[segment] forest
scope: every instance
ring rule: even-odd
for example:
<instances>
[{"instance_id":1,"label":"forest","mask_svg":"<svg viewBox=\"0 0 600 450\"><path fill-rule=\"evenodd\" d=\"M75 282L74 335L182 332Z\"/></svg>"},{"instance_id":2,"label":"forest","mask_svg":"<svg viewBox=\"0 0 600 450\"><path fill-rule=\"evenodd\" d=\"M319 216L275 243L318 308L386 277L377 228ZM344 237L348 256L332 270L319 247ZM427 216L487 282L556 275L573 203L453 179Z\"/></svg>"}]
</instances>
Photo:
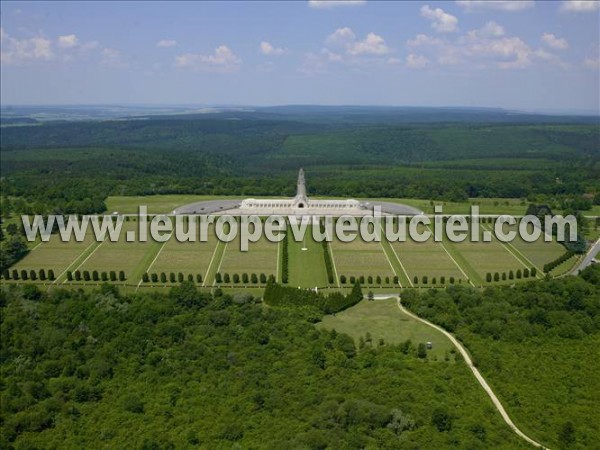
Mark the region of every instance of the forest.
<instances>
[{"instance_id":1,"label":"forest","mask_svg":"<svg viewBox=\"0 0 600 450\"><path fill-rule=\"evenodd\" d=\"M596 265L588 268L577 277L526 283L511 287L478 290L455 286L442 290L430 290L424 295L408 290L402 292L402 302L414 312L454 333L466 346L473 356L474 362L505 402L517 422L526 425L526 430L551 448L593 448L600 440L600 416L597 406L600 401L597 379L600 368L596 351L600 343L600 267Z\"/></svg>"},{"instance_id":2,"label":"forest","mask_svg":"<svg viewBox=\"0 0 600 450\"><path fill-rule=\"evenodd\" d=\"M367 198L416 198L459 201L472 197L509 197L556 204L577 200L585 207L600 203L600 164L599 160L600 134L593 119L544 117L518 117L509 122L506 116L485 112L475 113L439 111L403 112L352 110L337 114L297 107L291 110L267 109L252 113L155 116L97 121L53 121L27 126L3 126L0 149L2 208L24 213L93 213L106 211L105 199L109 195L193 194L218 195L293 195L298 167L303 167L307 170L309 195L337 196Z\"/></svg>"}]
</instances>

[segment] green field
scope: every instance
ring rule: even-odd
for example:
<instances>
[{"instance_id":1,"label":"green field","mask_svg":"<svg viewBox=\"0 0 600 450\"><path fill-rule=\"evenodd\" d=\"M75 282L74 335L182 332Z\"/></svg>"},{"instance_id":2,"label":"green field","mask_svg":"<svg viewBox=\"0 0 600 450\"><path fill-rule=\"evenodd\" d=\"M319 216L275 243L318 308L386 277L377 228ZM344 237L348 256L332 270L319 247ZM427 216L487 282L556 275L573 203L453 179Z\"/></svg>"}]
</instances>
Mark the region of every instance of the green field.
<instances>
[{"instance_id":1,"label":"green field","mask_svg":"<svg viewBox=\"0 0 600 450\"><path fill-rule=\"evenodd\" d=\"M299 242L295 241L290 230L288 240L289 274L289 285L308 288L311 287L325 287L329 285L326 270L322 243L314 241L312 227L308 226L303 241Z\"/></svg>"},{"instance_id":2,"label":"green field","mask_svg":"<svg viewBox=\"0 0 600 450\"><path fill-rule=\"evenodd\" d=\"M240 240L238 235L238 238L226 244L222 261L217 271L223 274L227 273L231 275L236 274L241 276L244 272L249 275L253 273L257 275L264 274L268 277L270 275L276 276L278 272L278 258L277 253L279 244L268 241L264 235L256 242L248 243L248 251L241 251L240 246Z\"/></svg>"},{"instance_id":3,"label":"green field","mask_svg":"<svg viewBox=\"0 0 600 450\"><path fill-rule=\"evenodd\" d=\"M374 346L380 339L389 344L399 344L409 339L415 346L421 343L432 342L432 349L427 352L430 359L443 360L453 347L449 341L442 333L415 320L403 312L398 308L396 299L390 298L389 299L370 301L364 300L355 306L337 314L325 316L316 327L328 330L334 329L338 332L350 335L356 343L368 333L372 336Z\"/></svg>"},{"instance_id":4,"label":"green field","mask_svg":"<svg viewBox=\"0 0 600 450\"><path fill-rule=\"evenodd\" d=\"M378 242L365 242L358 238L351 242L343 242L334 237L331 243L331 253L339 276L354 277L362 276L366 277L371 276L374 278L377 276L393 278L396 274L392 265L382 247L382 243Z\"/></svg>"}]
</instances>

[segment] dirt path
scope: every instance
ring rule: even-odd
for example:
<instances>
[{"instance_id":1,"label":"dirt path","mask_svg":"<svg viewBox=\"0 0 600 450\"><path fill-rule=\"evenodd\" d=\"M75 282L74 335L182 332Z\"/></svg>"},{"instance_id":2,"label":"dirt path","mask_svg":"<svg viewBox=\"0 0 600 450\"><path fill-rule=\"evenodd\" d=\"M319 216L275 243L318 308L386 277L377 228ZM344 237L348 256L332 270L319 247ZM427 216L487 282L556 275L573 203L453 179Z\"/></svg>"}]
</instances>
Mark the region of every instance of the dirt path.
<instances>
[{"instance_id":1,"label":"dirt path","mask_svg":"<svg viewBox=\"0 0 600 450\"><path fill-rule=\"evenodd\" d=\"M451 334L442 328L430 322L415 315L402 306L400 297L396 297L398 301L398 307L402 312L419 321L443 333L453 344L458 350L479 383L491 399L494 405L501 415L506 424L520 437L536 447L546 449L546 447L529 437L518 428L511 419L498 398L476 367L474 366L469 354L460 342Z\"/></svg>"}]
</instances>

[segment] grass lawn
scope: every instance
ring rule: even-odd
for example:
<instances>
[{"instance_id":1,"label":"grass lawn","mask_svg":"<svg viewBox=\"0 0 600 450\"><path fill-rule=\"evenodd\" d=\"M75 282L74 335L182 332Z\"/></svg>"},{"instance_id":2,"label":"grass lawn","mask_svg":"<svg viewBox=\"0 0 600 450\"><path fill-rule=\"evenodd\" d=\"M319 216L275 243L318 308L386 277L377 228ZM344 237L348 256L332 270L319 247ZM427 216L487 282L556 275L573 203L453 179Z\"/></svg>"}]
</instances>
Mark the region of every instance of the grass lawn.
<instances>
[{"instance_id":1,"label":"grass lawn","mask_svg":"<svg viewBox=\"0 0 600 450\"><path fill-rule=\"evenodd\" d=\"M454 277L457 283L460 279L467 280L456 263L444 248L443 243L435 242L432 238L425 242L416 242L408 239L404 242L396 242L390 243L397 257L405 269L409 277L410 281L414 284L415 275L419 281L418 285L422 284L422 277L426 275L429 279L428 283L432 283L431 279L435 277L438 284L440 283L440 277L444 276L446 284L449 284L450 277ZM425 226L419 225L419 232L425 231Z\"/></svg>"},{"instance_id":2,"label":"grass lawn","mask_svg":"<svg viewBox=\"0 0 600 450\"><path fill-rule=\"evenodd\" d=\"M162 272L168 273L172 272L177 273L182 272L187 277L188 274L196 275L201 274L204 280L206 277L209 265L217 243L216 237L209 233L207 242L180 242L176 240L174 236L165 243L154 263L151 267L146 270L160 274Z\"/></svg>"},{"instance_id":3,"label":"grass lawn","mask_svg":"<svg viewBox=\"0 0 600 450\"><path fill-rule=\"evenodd\" d=\"M335 236L331 244L332 254L337 270L339 277L343 275L347 277L354 276L376 277L377 276L393 278L396 274L391 262L388 259L380 242L364 242L359 237L351 242L341 242Z\"/></svg>"},{"instance_id":4,"label":"grass lawn","mask_svg":"<svg viewBox=\"0 0 600 450\"><path fill-rule=\"evenodd\" d=\"M378 340L382 337L387 344L399 344L410 339L415 347L419 343L432 342L433 348L428 351L430 358L434 357L443 362L445 356L453 347L449 340L440 332L417 321L405 314L398 308L396 299L389 299L370 301L364 300L355 306L334 315L325 316L321 322L317 324L317 328L329 330L334 329L338 332L350 335L357 345L360 337L364 337L368 331L373 339L373 345L377 345Z\"/></svg>"},{"instance_id":5,"label":"grass lawn","mask_svg":"<svg viewBox=\"0 0 600 450\"><path fill-rule=\"evenodd\" d=\"M264 235L256 242L249 243L247 251L240 251L240 237L239 233L237 238L227 244L219 271L222 274L228 273L231 276L237 273L241 277L243 273L247 273L249 276L253 273L258 276L263 272L267 277L270 275L276 276L278 259L277 254L278 244L274 242L270 242Z\"/></svg>"},{"instance_id":6,"label":"grass lawn","mask_svg":"<svg viewBox=\"0 0 600 450\"><path fill-rule=\"evenodd\" d=\"M289 286L307 287L324 287L329 285L328 281L322 244L313 240L312 227L308 226L302 242L296 242L293 237L291 231L289 231L288 242L288 266Z\"/></svg>"}]
</instances>

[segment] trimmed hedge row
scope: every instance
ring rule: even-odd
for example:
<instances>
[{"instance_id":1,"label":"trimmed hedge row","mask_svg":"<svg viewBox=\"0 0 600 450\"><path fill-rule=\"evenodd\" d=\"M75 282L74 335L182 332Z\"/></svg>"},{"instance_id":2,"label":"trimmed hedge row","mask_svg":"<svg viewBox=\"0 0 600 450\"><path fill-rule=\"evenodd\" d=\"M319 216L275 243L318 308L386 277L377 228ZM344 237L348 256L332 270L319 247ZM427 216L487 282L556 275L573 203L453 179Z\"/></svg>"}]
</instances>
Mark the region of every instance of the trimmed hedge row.
<instances>
[{"instance_id":1,"label":"trimmed hedge row","mask_svg":"<svg viewBox=\"0 0 600 450\"><path fill-rule=\"evenodd\" d=\"M340 293L335 293L327 295L311 290L300 289L284 286L277 283L271 279L267 284L263 298L264 303L271 306L291 307L310 306L317 306L324 314L329 314L341 311L350 307L358 303L363 297L362 291L360 283L356 282L348 295L344 295Z\"/></svg>"},{"instance_id":2,"label":"trimmed hedge row","mask_svg":"<svg viewBox=\"0 0 600 450\"><path fill-rule=\"evenodd\" d=\"M565 262L571 258L577 253L573 250L569 250L559 257L553 261L550 262L544 265L543 270L546 273L548 273L561 264Z\"/></svg>"}]
</instances>

